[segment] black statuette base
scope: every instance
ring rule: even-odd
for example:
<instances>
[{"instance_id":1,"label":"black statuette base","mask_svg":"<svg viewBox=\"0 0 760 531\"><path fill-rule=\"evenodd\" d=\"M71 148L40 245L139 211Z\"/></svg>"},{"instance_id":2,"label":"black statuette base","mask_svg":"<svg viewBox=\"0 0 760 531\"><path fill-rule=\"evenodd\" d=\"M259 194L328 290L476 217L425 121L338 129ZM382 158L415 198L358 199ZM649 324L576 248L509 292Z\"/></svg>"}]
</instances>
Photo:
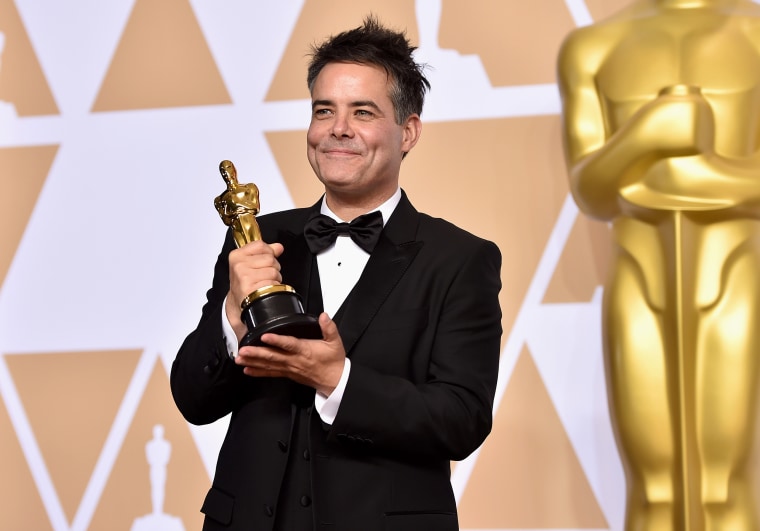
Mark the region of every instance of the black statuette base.
<instances>
[{"instance_id":1,"label":"black statuette base","mask_svg":"<svg viewBox=\"0 0 760 531\"><path fill-rule=\"evenodd\" d=\"M295 292L285 291L277 291L254 299L243 311L241 317L249 330L240 343L240 347L247 346L262 346L261 336L266 333L272 333L297 337L303 339L323 339L317 317L304 313L299 296Z\"/></svg>"}]
</instances>

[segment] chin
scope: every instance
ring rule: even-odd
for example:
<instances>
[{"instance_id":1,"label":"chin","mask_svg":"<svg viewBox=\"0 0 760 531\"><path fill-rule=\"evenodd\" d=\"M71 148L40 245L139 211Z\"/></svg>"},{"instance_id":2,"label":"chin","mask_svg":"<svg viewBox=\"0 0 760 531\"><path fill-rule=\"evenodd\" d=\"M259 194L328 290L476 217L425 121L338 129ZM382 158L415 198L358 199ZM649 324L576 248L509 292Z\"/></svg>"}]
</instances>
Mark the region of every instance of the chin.
<instances>
[{"instance_id":1,"label":"chin","mask_svg":"<svg viewBox=\"0 0 760 531\"><path fill-rule=\"evenodd\" d=\"M345 194L350 194L354 192L353 183L346 182L322 181L325 186L326 190L336 193Z\"/></svg>"},{"instance_id":2,"label":"chin","mask_svg":"<svg viewBox=\"0 0 760 531\"><path fill-rule=\"evenodd\" d=\"M354 174L334 173L330 173L326 175L322 174L319 179L327 188L338 189L349 188L355 185L356 181Z\"/></svg>"}]
</instances>

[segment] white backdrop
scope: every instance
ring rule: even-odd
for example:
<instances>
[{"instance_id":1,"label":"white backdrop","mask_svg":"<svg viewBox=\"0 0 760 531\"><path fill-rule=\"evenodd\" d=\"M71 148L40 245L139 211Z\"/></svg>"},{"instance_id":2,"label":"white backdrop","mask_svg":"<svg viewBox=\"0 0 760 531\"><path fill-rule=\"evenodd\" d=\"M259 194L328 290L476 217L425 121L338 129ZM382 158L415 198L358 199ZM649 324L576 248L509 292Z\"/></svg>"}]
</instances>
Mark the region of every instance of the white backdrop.
<instances>
[{"instance_id":1,"label":"white backdrop","mask_svg":"<svg viewBox=\"0 0 760 531\"><path fill-rule=\"evenodd\" d=\"M0 519L0 529L124 529L151 511L150 490L166 492L162 512L182 519L185 529L200 528L199 508L211 478L225 422L198 428L183 423L170 400L167 375L175 352L198 318L225 230L211 202L225 188L216 168L223 158L235 162L241 182L255 181L260 189L263 213L308 204L319 198L305 159L305 134L310 112L302 59L311 41L358 24L369 10L421 43L418 58L434 66L421 143L405 163L402 184L419 210L445 217L499 243L504 257L505 334L493 433L481 450L452 469L463 529L622 529L624 480L608 418L599 341L599 307L605 228L582 220L567 193L559 134L560 103L552 72L558 44L569 30L608 13L624 3L542 0L531 2L402 0L346 3L317 0L271 2L240 0L127 0L95 1L0 0L0 31L6 38L0 61L0 277L0 471ZM171 453L165 485L150 485L145 447L156 424L163 425Z\"/></svg>"}]
</instances>

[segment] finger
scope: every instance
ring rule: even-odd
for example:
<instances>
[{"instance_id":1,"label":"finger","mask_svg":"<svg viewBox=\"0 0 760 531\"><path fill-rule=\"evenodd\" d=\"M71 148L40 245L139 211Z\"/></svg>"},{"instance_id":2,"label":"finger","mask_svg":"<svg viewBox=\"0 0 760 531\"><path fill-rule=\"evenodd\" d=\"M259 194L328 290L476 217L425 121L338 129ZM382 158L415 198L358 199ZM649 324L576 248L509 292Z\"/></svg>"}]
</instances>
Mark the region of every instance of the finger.
<instances>
[{"instance_id":1,"label":"finger","mask_svg":"<svg viewBox=\"0 0 760 531\"><path fill-rule=\"evenodd\" d=\"M272 366L243 366L243 374L253 377L286 377L289 375L283 371Z\"/></svg>"},{"instance_id":2,"label":"finger","mask_svg":"<svg viewBox=\"0 0 760 531\"><path fill-rule=\"evenodd\" d=\"M277 257L281 256L284 251L284 247L282 244L278 243L271 243L273 244L269 244L269 246L275 257Z\"/></svg>"},{"instance_id":3,"label":"finger","mask_svg":"<svg viewBox=\"0 0 760 531\"><path fill-rule=\"evenodd\" d=\"M243 373L249 376L258 377L278 377L293 378L295 375L292 363L295 358L292 353L283 353L279 350L267 347L243 347L235 361L237 365L242 366ZM269 335L275 337L288 337L286 336L276 336L270 333Z\"/></svg>"},{"instance_id":4,"label":"finger","mask_svg":"<svg viewBox=\"0 0 760 531\"><path fill-rule=\"evenodd\" d=\"M290 336L275 334L264 334L261 338L262 342L268 345L281 350L289 352L297 352L303 350L305 346L304 342L309 340L305 340ZM331 341L340 340L339 332L336 323L330 319L327 313L323 313L319 316L318 320L322 333L324 341Z\"/></svg>"},{"instance_id":5,"label":"finger","mask_svg":"<svg viewBox=\"0 0 760 531\"><path fill-rule=\"evenodd\" d=\"M280 266L279 262L273 252L267 246L268 251L263 253L253 252L249 249L242 248L232 251L229 256L230 267L264 268L271 267L279 270Z\"/></svg>"},{"instance_id":6,"label":"finger","mask_svg":"<svg viewBox=\"0 0 760 531\"><path fill-rule=\"evenodd\" d=\"M255 255L268 255L278 257L284 252L284 246L280 243L277 242L269 244L261 240L257 240L248 243L242 247L234 250L232 252L238 251L239 254L252 256Z\"/></svg>"},{"instance_id":7,"label":"finger","mask_svg":"<svg viewBox=\"0 0 760 531\"><path fill-rule=\"evenodd\" d=\"M270 348L257 346L246 346L240 348L238 355L234 361L239 365L264 370L270 370L280 363L280 355L274 350Z\"/></svg>"},{"instance_id":8,"label":"finger","mask_svg":"<svg viewBox=\"0 0 760 531\"><path fill-rule=\"evenodd\" d=\"M269 333L261 336L261 341L267 345L274 348L291 353L299 351L300 340L295 337L277 334Z\"/></svg>"},{"instance_id":9,"label":"finger","mask_svg":"<svg viewBox=\"0 0 760 531\"><path fill-rule=\"evenodd\" d=\"M247 243L247 244L232 251L233 254L237 251L238 254L245 255L268 254L272 255L273 251L271 246L265 242L261 240L256 240Z\"/></svg>"}]
</instances>

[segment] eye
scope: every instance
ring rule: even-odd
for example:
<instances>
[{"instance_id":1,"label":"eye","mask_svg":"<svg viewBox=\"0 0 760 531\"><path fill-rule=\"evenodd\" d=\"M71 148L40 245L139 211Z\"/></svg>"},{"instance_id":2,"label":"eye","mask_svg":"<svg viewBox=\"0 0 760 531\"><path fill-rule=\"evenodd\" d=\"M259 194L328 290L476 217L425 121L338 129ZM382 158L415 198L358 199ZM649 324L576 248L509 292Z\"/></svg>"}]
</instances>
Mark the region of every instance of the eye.
<instances>
[{"instance_id":1,"label":"eye","mask_svg":"<svg viewBox=\"0 0 760 531\"><path fill-rule=\"evenodd\" d=\"M323 118L328 116L332 114L332 111L328 108L316 108L313 113L316 118Z\"/></svg>"},{"instance_id":2,"label":"eye","mask_svg":"<svg viewBox=\"0 0 760 531\"><path fill-rule=\"evenodd\" d=\"M373 117L374 115L375 114L371 111L366 109L359 109L356 111L356 115L360 117L367 118Z\"/></svg>"}]
</instances>

